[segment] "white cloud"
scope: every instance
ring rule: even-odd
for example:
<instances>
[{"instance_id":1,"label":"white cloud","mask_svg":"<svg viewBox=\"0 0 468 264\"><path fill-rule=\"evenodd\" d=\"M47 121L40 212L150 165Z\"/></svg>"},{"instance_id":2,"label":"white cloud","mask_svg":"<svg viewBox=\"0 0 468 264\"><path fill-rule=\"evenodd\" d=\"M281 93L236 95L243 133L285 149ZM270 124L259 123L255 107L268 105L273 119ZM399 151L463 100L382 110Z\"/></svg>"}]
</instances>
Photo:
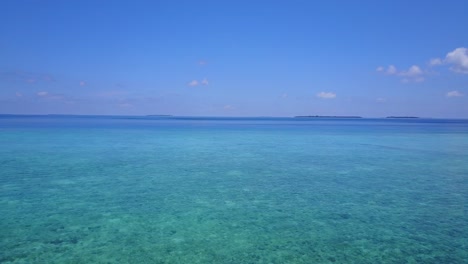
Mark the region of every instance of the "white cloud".
<instances>
[{"instance_id":1,"label":"white cloud","mask_svg":"<svg viewBox=\"0 0 468 264\"><path fill-rule=\"evenodd\" d=\"M460 73L468 74L468 49L463 47L459 47L461 48L457 48L451 52L450 52L446 55L445 62L452 65L451 70L455 72Z\"/></svg>"},{"instance_id":2,"label":"white cloud","mask_svg":"<svg viewBox=\"0 0 468 264\"><path fill-rule=\"evenodd\" d=\"M41 92L37 92L37 95L41 97L44 97L48 95L49 93L46 91L39 91Z\"/></svg>"},{"instance_id":3,"label":"white cloud","mask_svg":"<svg viewBox=\"0 0 468 264\"><path fill-rule=\"evenodd\" d=\"M377 71L380 72L384 73L388 75L404 77L400 80L405 83L412 82L420 82L424 81L424 77L425 73L420 67L416 65L412 65L408 70L404 71L398 71L396 67L393 65L389 65L386 70L381 66L377 68Z\"/></svg>"},{"instance_id":4,"label":"white cloud","mask_svg":"<svg viewBox=\"0 0 468 264\"><path fill-rule=\"evenodd\" d=\"M393 65L389 65L391 66L388 66L386 73L390 75L392 75L397 74L397 70L395 66Z\"/></svg>"},{"instance_id":5,"label":"white cloud","mask_svg":"<svg viewBox=\"0 0 468 264\"><path fill-rule=\"evenodd\" d=\"M231 105L225 105L223 108L226 110L231 110L235 108Z\"/></svg>"},{"instance_id":6,"label":"white cloud","mask_svg":"<svg viewBox=\"0 0 468 264\"><path fill-rule=\"evenodd\" d=\"M413 65L407 70L409 71L403 71L399 74L403 76L413 77L418 76L423 74L423 72L419 66L415 65Z\"/></svg>"},{"instance_id":7,"label":"white cloud","mask_svg":"<svg viewBox=\"0 0 468 264\"><path fill-rule=\"evenodd\" d=\"M430 60L429 63L430 66L437 66L443 64L443 61L439 58L434 58Z\"/></svg>"},{"instance_id":8,"label":"white cloud","mask_svg":"<svg viewBox=\"0 0 468 264\"><path fill-rule=\"evenodd\" d=\"M464 96L461 92L454 90L455 91L451 91L446 94L447 97L460 97Z\"/></svg>"},{"instance_id":9,"label":"white cloud","mask_svg":"<svg viewBox=\"0 0 468 264\"><path fill-rule=\"evenodd\" d=\"M186 85L191 86L193 86L191 87L202 85L209 85L209 81L205 78L201 81L195 80L193 80Z\"/></svg>"},{"instance_id":10,"label":"white cloud","mask_svg":"<svg viewBox=\"0 0 468 264\"><path fill-rule=\"evenodd\" d=\"M187 84L190 86L198 86L199 84L200 83L196 80L193 80Z\"/></svg>"},{"instance_id":11,"label":"white cloud","mask_svg":"<svg viewBox=\"0 0 468 264\"><path fill-rule=\"evenodd\" d=\"M433 58L429 60L428 66L430 67L444 65L449 65L451 70L455 72L464 74L468 74L468 48L463 47L459 47L448 53L444 59L438 58ZM393 65L389 65L387 68L380 66L376 68L376 71L387 75L398 76L402 77L401 81L405 83L414 82L421 82L425 80L425 76L435 73L429 69L425 70L416 65L412 65L408 70L404 70L400 71Z\"/></svg>"},{"instance_id":12,"label":"white cloud","mask_svg":"<svg viewBox=\"0 0 468 264\"><path fill-rule=\"evenodd\" d=\"M415 65L413 65L406 71L402 71L398 73L398 75L406 77L401 81L406 83L409 82L420 82L424 81L424 77L421 76L425 74L424 73L419 66Z\"/></svg>"},{"instance_id":13,"label":"white cloud","mask_svg":"<svg viewBox=\"0 0 468 264\"><path fill-rule=\"evenodd\" d=\"M331 99L336 98L336 94L331 92L321 92L317 94L317 97L325 99Z\"/></svg>"}]
</instances>

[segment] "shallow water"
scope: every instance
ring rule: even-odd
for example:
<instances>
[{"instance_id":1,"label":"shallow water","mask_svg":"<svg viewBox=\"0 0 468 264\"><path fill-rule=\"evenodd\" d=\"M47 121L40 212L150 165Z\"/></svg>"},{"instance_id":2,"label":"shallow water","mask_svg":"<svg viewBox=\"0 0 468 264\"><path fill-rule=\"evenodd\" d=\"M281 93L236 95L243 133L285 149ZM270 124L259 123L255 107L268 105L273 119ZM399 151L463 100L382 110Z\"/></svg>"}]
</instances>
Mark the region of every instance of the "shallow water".
<instances>
[{"instance_id":1,"label":"shallow water","mask_svg":"<svg viewBox=\"0 0 468 264\"><path fill-rule=\"evenodd\" d=\"M468 254L468 120L310 119L272 118L196 118L45 116L0 116L0 263L467 263Z\"/></svg>"}]
</instances>

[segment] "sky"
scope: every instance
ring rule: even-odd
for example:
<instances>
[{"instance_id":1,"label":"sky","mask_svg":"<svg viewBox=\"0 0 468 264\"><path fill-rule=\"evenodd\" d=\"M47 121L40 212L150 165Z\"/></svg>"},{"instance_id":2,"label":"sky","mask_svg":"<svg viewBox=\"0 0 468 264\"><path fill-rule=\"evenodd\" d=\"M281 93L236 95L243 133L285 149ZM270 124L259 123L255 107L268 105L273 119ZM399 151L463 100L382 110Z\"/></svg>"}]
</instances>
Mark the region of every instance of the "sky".
<instances>
[{"instance_id":1,"label":"sky","mask_svg":"<svg viewBox=\"0 0 468 264\"><path fill-rule=\"evenodd\" d=\"M447 118L468 118L468 0L360 1L272 1L253 0L223 1L190 1L170 0L166 1L4 0L0 4L0 114L50 114L147 115L165 114L191 116L285 116L308 115L356 115L365 117L408 116Z\"/></svg>"}]
</instances>

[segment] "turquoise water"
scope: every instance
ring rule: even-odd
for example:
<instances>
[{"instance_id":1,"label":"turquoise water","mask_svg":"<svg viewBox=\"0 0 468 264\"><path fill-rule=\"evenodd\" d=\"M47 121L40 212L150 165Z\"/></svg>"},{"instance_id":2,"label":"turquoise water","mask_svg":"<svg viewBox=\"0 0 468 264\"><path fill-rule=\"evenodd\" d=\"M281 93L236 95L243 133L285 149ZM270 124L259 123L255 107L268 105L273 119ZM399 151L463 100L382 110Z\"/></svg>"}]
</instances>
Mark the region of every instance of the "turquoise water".
<instances>
[{"instance_id":1,"label":"turquoise water","mask_svg":"<svg viewBox=\"0 0 468 264\"><path fill-rule=\"evenodd\" d=\"M468 120L308 119L278 118L249 119L235 118L77 117L54 116L0 116L0 263L468 263Z\"/></svg>"}]
</instances>

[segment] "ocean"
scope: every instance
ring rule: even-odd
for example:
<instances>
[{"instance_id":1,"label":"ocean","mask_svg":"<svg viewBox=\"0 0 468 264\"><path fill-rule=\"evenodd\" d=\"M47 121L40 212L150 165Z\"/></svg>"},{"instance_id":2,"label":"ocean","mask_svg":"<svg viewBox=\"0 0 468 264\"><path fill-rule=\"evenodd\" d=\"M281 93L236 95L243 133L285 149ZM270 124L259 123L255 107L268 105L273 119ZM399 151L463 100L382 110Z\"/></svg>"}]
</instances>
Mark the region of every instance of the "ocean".
<instances>
[{"instance_id":1,"label":"ocean","mask_svg":"<svg viewBox=\"0 0 468 264\"><path fill-rule=\"evenodd\" d=\"M423 119L260 118L229 118L94 116L27 116L1 115L0 120L0 263L468 263L468 120Z\"/></svg>"}]
</instances>

